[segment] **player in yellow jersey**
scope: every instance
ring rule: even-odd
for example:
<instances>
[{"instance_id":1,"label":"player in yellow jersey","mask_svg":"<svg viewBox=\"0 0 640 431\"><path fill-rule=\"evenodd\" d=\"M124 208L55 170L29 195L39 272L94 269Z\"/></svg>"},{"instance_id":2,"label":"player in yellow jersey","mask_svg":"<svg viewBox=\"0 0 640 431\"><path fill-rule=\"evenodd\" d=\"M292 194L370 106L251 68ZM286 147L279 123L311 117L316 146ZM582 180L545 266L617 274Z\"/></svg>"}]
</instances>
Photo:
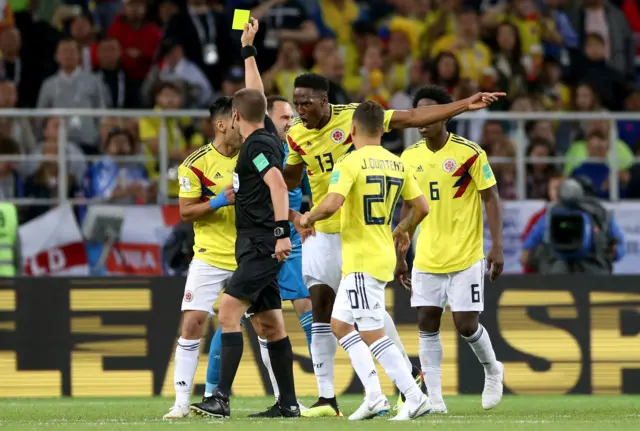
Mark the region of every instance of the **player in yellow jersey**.
<instances>
[{"instance_id":1,"label":"player in yellow jersey","mask_svg":"<svg viewBox=\"0 0 640 431\"><path fill-rule=\"evenodd\" d=\"M402 355L394 343L385 333L385 290L387 283L393 280L395 249L390 224L400 195L413 210L414 224L419 223L428 213L427 202L409 170L401 160L381 146L381 138L385 130L383 109L372 100L358 106L353 115L353 124L348 128L356 150L345 156L335 165L326 197L318 206L301 217L301 226L306 227L331 218L342 207L340 222L344 277L340 283L331 317L331 329L347 353L365 389L366 397L359 409L350 416L349 420L365 420L388 412L391 406L383 393L369 349L401 392L406 396L406 401L393 420L411 420L428 413L432 406L405 365Z\"/></svg>"},{"instance_id":2,"label":"player in yellow jersey","mask_svg":"<svg viewBox=\"0 0 640 431\"><path fill-rule=\"evenodd\" d=\"M189 268L182 305L183 317L181 335L178 341L175 356L174 385L176 393L175 404L166 415L165 419L183 418L189 415L189 403L193 381L198 362L198 356L205 323L215 303L237 266L235 256L236 229L235 224L234 196L232 184L234 169L237 161L239 136L231 129L232 97L222 97L211 106L210 111L216 132L214 141L200 148L185 159L178 172L180 185L179 198L180 213L183 221L194 222L195 243L193 260Z\"/></svg>"},{"instance_id":3,"label":"player in yellow jersey","mask_svg":"<svg viewBox=\"0 0 640 431\"><path fill-rule=\"evenodd\" d=\"M335 162L352 148L351 121L357 105L332 105L328 103L328 80L318 74L305 74L297 77L294 83L294 104L299 115L292 125L287 138L290 149L283 174L290 190L300 185L303 169L306 168L314 202L321 202L326 195ZM340 412L336 401L333 381L334 359L337 348L337 342L330 329L330 319L336 292L342 276L342 264L340 240L340 212L316 225L316 235L308 238L303 245L303 277L311 295L313 310L313 319L311 352L319 390L319 401L302 414L305 416L339 416ZM384 118L385 130L416 127L444 120L469 110L483 109L503 95L503 93L478 93L470 98L443 106L422 107L406 111L386 111ZM387 333L403 353L403 347L392 320L385 311L385 326ZM409 369L413 368L405 353L405 364ZM422 379L417 369L415 378Z\"/></svg>"},{"instance_id":4,"label":"player in yellow jersey","mask_svg":"<svg viewBox=\"0 0 640 431\"><path fill-rule=\"evenodd\" d=\"M423 139L403 152L402 160L411 170L429 201L430 215L421 222L411 280L411 305L418 308L420 339L420 361L434 413L446 413L447 409L442 397L441 376L442 346L439 333L442 314L447 302L452 311L456 328L472 348L485 370L485 383L481 403L486 410L499 405L503 391L504 366L496 358L488 333L479 322L479 315L484 309L484 277L485 265L491 269L491 281L502 272L503 265L501 208L495 178L484 151L475 143L447 131L445 121L418 128ZM448 104L452 100L444 88L429 85L415 95L414 106L435 106ZM492 240L492 248L485 263L483 248L483 217L481 200L484 202ZM397 271L403 284L408 284L407 269L404 254L400 253ZM412 218L406 218L400 224L401 229ZM403 215L409 212L408 205L403 205Z\"/></svg>"}]
</instances>

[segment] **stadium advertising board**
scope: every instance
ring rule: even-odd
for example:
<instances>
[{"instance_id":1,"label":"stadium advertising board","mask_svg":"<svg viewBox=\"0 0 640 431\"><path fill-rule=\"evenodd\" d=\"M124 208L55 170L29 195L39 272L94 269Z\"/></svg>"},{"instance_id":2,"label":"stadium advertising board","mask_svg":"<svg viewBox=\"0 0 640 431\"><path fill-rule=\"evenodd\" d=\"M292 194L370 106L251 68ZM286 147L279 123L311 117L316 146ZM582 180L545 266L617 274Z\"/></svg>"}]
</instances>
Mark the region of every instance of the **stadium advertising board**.
<instances>
[{"instance_id":1,"label":"stadium advertising board","mask_svg":"<svg viewBox=\"0 0 640 431\"><path fill-rule=\"evenodd\" d=\"M183 281L179 278L135 278L126 279L66 278L26 278L0 281L0 397L85 396L141 396L173 394L173 352L178 335ZM483 323L490 332L497 356L506 366L505 386L507 392L517 394L640 393L640 278L631 276L605 277L563 277L505 276L495 282L486 284ZM455 332L448 312L443 319L442 335L444 346L443 385L446 393L480 393L483 385L482 370L471 350ZM269 379L259 361L259 347L252 329L246 330L244 357L233 389L238 396L264 395ZM296 385L300 395L316 395L316 387L305 339L293 310L288 307L285 313L294 348ZM408 292L388 289L388 301L408 353L417 364L418 340L415 323L415 312L408 306ZM337 391L358 393L362 390L346 354L339 350L335 371ZM195 391L202 394L209 344L214 329L211 324L202 347ZM393 384L383 376L384 390L393 392Z\"/></svg>"}]
</instances>

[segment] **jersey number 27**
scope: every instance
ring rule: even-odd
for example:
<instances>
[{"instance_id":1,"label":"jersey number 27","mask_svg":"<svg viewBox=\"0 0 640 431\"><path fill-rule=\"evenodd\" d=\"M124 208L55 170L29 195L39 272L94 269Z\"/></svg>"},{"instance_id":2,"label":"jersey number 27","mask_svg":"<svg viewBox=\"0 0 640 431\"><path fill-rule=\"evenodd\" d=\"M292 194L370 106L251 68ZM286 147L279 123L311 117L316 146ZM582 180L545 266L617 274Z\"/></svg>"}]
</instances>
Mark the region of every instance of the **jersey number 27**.
<instances>
[{"instance_id":1,"label":"jersey number 27","mask_svg":"<svg viewBox=\"0 0 640 431\"><path fill-rule=\"evenodd\" d=\"M365 224L370 225L377 225L390 224L393 216L393 213L399 199L404 182L403 178L392 177L379 175L371 175L366 177L366 184L379 184L379 194L364 195L363 207ZM386 217L374 217L372 214L374 203L381 203L386 206ZM391 188L395 186L395 190L392 192Z\"/></svg>"}]
</instances>

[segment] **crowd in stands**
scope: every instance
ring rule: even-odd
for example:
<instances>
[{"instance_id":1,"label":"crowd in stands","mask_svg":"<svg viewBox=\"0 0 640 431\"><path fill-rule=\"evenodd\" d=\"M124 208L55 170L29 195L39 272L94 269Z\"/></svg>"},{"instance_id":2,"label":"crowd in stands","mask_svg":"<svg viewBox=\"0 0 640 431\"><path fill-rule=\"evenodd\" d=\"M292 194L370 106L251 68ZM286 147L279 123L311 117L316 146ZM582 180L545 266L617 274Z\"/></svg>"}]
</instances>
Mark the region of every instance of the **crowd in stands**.
<instances>
[{"instance_id":1,"label":"crowd in stands","mask_svg":"<svg viewBox=\"0 0 640 431\"><path fill-rule=\"evenodd\" d=\"M84 117L35 119L2 117L1 108L137 108L163 110L204 108L219 95L231 95L244 86L244 72L239 54L239 31L230 30L234 9L248 9L260 22L257 59L268 92L291 98L295 76L306 71L319 72L331 80L330 102L339 104L373 99L388 109L411 109L415 91L428 83L444 86L456 100L478 91L506 91L509 96L490 109L515 112L556 111L599 112L610 111L640 112L640 94L635 56L640 55L640 2L631 0L92 0L0 0L0 155L24 155L23 162L0 162L0 198L31 197L58 199L58 162L29 160L31 154L55 156L62 144L70 158L68 169L69 197L85 197L120 203L150 203L157 195L160 120L155 118L90 118ZM547 182L561 174L588 176L603 198L609 197L608 148L616 146L621 198L640 198L640 166L633 161L640 150L640 121L620 121L612 132L610 121L528 121L525 141L517 140L513 123L487 120L452 121L450 130L480 143L490 156L504 161L494 165L503 199L516 198L515 145L524 146L527 156L544 160L527 164L527 199L545 199L548 194ZM168 119L169 179L185 156L214 137L209 122L191 118ZM393 132L385 136L384 146L397 153L412 143ZM147 162L116 162L112 156L149 155ZM46 210L44 205L22 212L26 220ZM67 141L59 142L60 121L67 121ZM563 165L544 159L561 155L571 158ZM167 186L172 197L177 193L175 179Z\"/></svg>"}]
</instances>

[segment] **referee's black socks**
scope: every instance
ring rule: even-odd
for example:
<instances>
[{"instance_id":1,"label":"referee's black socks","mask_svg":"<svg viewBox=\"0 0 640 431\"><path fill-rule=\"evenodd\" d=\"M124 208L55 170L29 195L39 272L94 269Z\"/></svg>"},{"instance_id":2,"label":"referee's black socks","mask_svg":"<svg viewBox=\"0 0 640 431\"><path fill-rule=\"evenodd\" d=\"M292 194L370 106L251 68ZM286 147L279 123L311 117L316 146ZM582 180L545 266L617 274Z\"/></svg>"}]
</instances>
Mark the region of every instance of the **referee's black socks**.
<instances>
[{"instance_id":1,"label":"referee's black socks","mask_svg":"<svg viewBox=\"0 0 640 431\"><path fill-rule=\"evenodd\" d=\"M280 403L282 407L289 409L298 405L297 398L295 391L293 372L293 360L292 347L288 336L280 340L267 343L269 354L274 375L276 379L280 393Z\"/></svg>"},{"instance_id":2,"label":"referee's black socks","mask_svg":"<svg viewBox=\"0 0 640 431\"><path fill-rule=\"evenodd\" d=\"M222 333L221 338L220 378L219 382L216 388L216 393L228 398L231 393L231 389L243 354L243 337L242 332L231 332L229 333Z\"/></svg>"}]
</instances>

